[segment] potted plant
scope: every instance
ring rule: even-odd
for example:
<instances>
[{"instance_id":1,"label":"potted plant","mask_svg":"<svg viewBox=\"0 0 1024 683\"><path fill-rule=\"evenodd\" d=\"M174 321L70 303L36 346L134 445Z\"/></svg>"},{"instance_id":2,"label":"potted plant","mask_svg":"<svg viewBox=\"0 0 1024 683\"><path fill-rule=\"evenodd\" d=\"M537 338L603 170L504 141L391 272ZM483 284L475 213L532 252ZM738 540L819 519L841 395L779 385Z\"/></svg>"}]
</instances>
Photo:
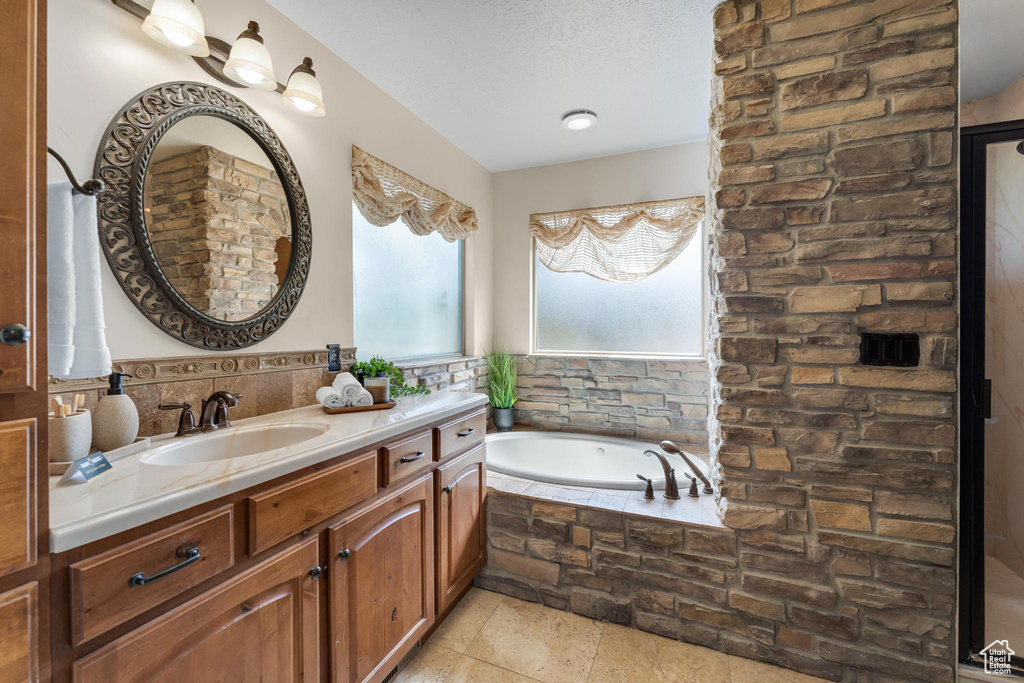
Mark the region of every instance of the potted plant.
<instances>
[{"instance_id":1,"label":"potted plant","mask_svg":"<svg viewBox=\"0 0 1024 683\"><path fill-rule=\"evenodd\" d=\"M393 397L410 395L429 394L431 390L423 386L410 386L406 384L404 371L393 363L375 355L368 361L363 361L352 364L348 370L362 385L367 377L388 377L390 381L390 395Z\"/></svg>"},{"instance_id":2,"label":"potted plant","mask_svg":"<svg viewBox=\"0 0 1024 683\"><path fill-rule=\"evenodd\" d=\"M515 355L506 350L491 350L484 355L488 366L489 386L488 392L490 403L493 409L493 418L496 429L500 432L510 431L515 423L514 406L518 399L516 395L517 372L516 359Z\"/></svg>"}]
</instances>

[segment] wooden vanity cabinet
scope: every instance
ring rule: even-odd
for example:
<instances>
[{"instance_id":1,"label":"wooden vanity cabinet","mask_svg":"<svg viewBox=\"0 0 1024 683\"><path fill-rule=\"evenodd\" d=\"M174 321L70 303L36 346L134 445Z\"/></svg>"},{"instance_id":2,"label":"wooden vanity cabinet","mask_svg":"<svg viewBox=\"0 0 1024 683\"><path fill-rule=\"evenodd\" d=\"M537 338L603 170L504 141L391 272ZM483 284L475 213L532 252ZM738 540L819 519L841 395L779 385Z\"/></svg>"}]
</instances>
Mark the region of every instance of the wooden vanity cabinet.
<instances>
[{"instance_id":1,"label":"wooden vanity cabinet","mask_svg":"<svg viewBox=\"0 0 1024 683\"><path fill-rule=\"evenodd\" d=\"M328 529L329 559L327 569L330 590L329 625L333 681L351 683L382 679L392 670L432 624L434 616L434 532L432 475L428 474L346 517Z\"/></svg>"},{"instance_id":2,"label":"wooden vanity cabinet","mask_svg":"<svg viewBox=\"0 0 1024 683\"><path fill-rule=\"evenodd\" d=\"M486 562L486 545L485 506L486 482L485 448L483 444L440 466L435 473L437 534L436 539L437 567L437 612L442 613L460 596Z\"/></svg>"},{"instance_id":3,"label":"wooden vanity cabinet","mask_svg":"<svg viewBox=\"0 0 1024 683\"><path fill-rule=\"evenodd\" d=\"M322 583L319 572L311 573L318 565L318 538L312 538L274 556L74 663L73 680L77 683L113 683L144 681L179 683L186 681L273 681L282 683L318 680L319 674L319 591Z\"/></svg>"}]
</instances>

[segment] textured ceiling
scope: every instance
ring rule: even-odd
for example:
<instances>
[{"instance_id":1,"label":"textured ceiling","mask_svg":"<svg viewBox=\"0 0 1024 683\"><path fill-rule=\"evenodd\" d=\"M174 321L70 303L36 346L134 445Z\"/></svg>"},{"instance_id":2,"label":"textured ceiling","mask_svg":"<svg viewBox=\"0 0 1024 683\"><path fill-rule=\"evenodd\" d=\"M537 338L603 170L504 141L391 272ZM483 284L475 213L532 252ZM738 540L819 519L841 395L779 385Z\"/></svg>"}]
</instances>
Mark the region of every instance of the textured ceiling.
<instances>
[{"instance_id":1,"label":"textured ceiling","mask_svg":"<svg viewBox=\"0 0 1024 683\"><path fill-rule=\"evenodd\" d=\"M269 0L271 4L489 170L500 171L653 148L707 137L709 112L714 0ZM574 133L560 127L561 114L580 107L597 111L599 122L589 130ZM342 93L326 93L325 98L351 106Z\"/></svg>"},{"instance_id":2,"label":"textured ceiling","mask_svg":"<svg viewBox=\"0 0 1024 683\"><path fill-rule=\"evenodd\" d=\"M961 0L960 5L960 46L961 100L971 100L996 94L1024 75L1024 0Z\"/></svg>"}]
</instances>

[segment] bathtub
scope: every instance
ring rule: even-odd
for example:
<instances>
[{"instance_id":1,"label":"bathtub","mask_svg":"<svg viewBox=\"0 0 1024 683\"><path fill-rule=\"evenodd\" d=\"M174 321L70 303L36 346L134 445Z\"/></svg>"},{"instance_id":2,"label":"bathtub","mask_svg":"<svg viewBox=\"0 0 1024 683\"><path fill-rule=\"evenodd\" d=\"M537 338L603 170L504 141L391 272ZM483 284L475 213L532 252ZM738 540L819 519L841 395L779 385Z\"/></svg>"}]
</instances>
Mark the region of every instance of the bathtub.
<instances>
[{"instance_id":1,"label":"bathtub","mask_svg":"<svg viewBox=\"0 0 1024 683\"><path fill-rule=\"evenodd\" d=\"M659 450L657 444L618 438L589 435L532 431L507 432L486 435L488 469L499 473L552 484L610 489L641 490L647 485L636 477L638 473L652 479L655 489L663 489L665 484L663 469L656 457L643 455L646 449ZM667 455L675 470L680 490L685 493L688 482L682 474L691 470L678 455ZM691 460L708 476L708 467L701 457L687 453Z\"/></svg>"}]
</instances>

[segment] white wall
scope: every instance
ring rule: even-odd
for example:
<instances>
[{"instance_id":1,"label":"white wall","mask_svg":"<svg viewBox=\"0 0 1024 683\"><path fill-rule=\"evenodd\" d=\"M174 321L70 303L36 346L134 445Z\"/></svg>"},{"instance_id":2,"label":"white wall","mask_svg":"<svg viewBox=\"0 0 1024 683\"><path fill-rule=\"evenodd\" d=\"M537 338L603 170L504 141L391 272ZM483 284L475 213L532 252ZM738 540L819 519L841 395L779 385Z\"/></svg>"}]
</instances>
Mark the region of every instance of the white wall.
<instances>
[{"instance_id":1,"label":"white wall","mask_svg":"<svg viewBox=\"0 0 1024 683\"><path fill-rule=\"evenodd\" d=\"M489 345L491 329L492 178L489 172L262 0L221 0L201 3L208 34L231 42L251 19L258 21L281 82L305 56L311 57L324 90L328 116L318 119L301 116L284 107L275 92L227 88L210 77L188 57L155 43L141 31L140 21L103 0L52 0L48 13L48 144L64 156L81 180L90 175L100 138L114 114L138 92L164 82L189 80L214 84L232 91L262 115L282 139L294 160L309 198L313 229L313 257L308 285L293 315L275 335L248 350L256 352L318 348L330 343L352 344L351 183L350 147L354 143L477 209L481 230L466 243L466 351ZM191 355L203 352L175 340L141 317L104 264L103 287L108 341L114 358ZM57 163L51 160L48 171L51 182L64 177Z\"/></svg>"},{"instance_id":2,"label":"white wall","mask_svg":"<svg viewBox=\"0 0 1024 683\"><path fill-rule=\"evenodd\" d=\"M704 196L708 188L708 144L702 141L651 150L494 174L494 188L494 343L508 346L513 352L524 353L530 351L530 330L532 241L528 231L529 215L533 213L692 196Z\"/></svg>"}]
</instances>

